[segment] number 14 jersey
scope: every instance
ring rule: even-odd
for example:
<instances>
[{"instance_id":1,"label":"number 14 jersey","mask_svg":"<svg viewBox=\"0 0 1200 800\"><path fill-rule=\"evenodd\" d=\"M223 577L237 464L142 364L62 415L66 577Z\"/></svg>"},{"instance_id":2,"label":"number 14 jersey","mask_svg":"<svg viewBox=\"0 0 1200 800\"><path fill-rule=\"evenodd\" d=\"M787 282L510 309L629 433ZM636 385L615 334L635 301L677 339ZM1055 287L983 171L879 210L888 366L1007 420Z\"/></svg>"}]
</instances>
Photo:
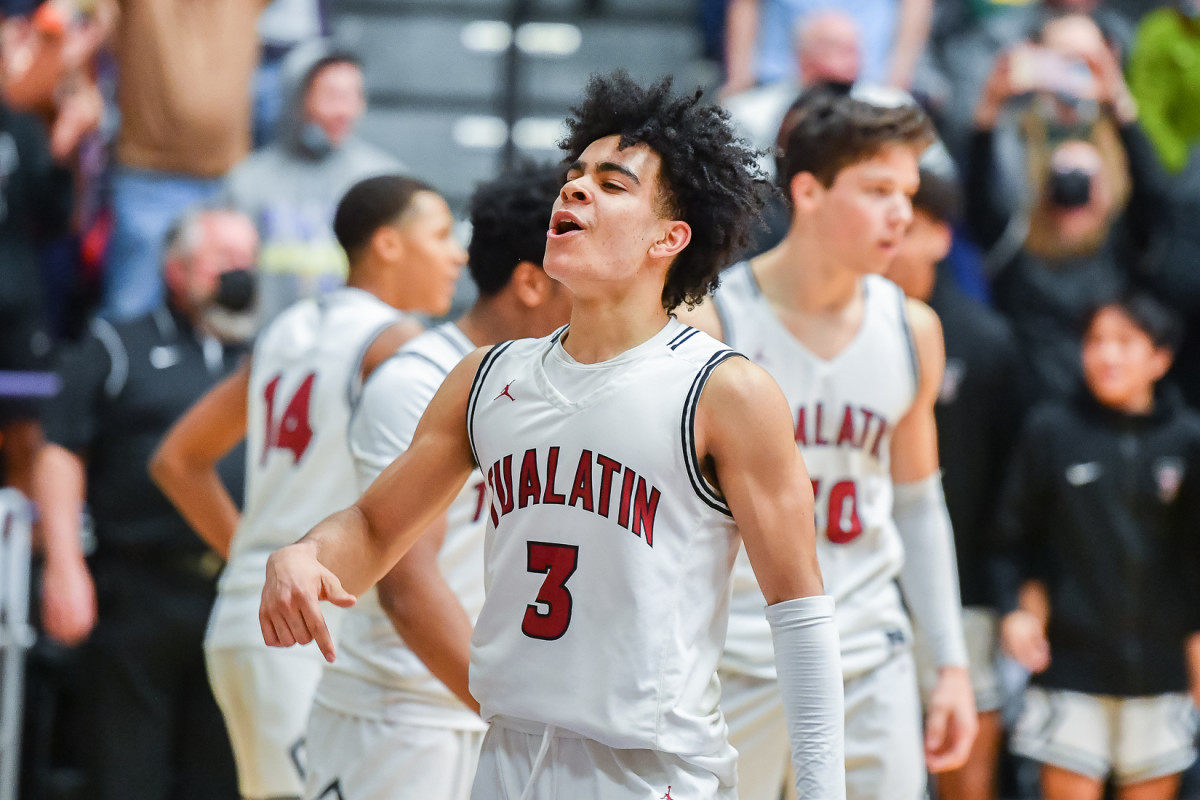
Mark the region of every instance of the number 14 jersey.
<instances>
[{"instance_id":1,"label":"number 14 jersey","mask_svg":"<svg viewBox=\"0 0 1200 800\"><path fill-rule=\"evenodd\" d=\"M692 434L696 403L712 370L735 354L703 333L672 320L649 341L597 365L577 363L563 348L559 336L500 344L487 355L477 371L468 406L468 430L475 455L489 486L485 548L486 599L472 638L470 685L486 719L501 717L508 726L540 734L548 724L616 748L663 750L682 756L714 754L726 745L715 672L725 636L732 566L739 540L728 507L700 474Z\"/></svg>"},{"instance_id":2,"label":"number 14 jersey","mask_svg":"<svg viewBox=\"0 0 1200 800\"><path fill-rule=\"evenodd\" d=\"M343 287L319 298L300 301L283 312L260 334L254 348L247 405L246 468L246 505L231 545L230 559L220 581L220 599L211 620L206 643L210 646L263 645L256 611L270 553L297 540L324 517L351 504L358 497L356 474L347 439L350 416L361 390L361 366L367 349L381 331L401 318L400 312L362 289Z\"/></svg>"},{"instance_id":3,"label":"number 14 jersey","mask_svg":"<svg viewBox=\"0 0 1200 800\"><path fill-rule=\"evenodd\" d=\"M849 344L831 360L815 356L780 321L759 288L747 261L726 270L714 298L726 341L767 370L780 385L792 409L795 436L814 487L818 556L826 592L835 599L844 675L848 678L863 674L886 661L895 645L910 640L910 626L895 582L903 562L903 546L892 519L893 496L890 469L890 444L893 430L912 405L917 390L917 361L906 317L904 293L893 283L877 275L866 275L861 283L865 307L859 330ZM724 667L761 678L776 677L771 634L763 612L765 602L743 551L735 568L734 593Z\"/></svg>"}]
</instances>

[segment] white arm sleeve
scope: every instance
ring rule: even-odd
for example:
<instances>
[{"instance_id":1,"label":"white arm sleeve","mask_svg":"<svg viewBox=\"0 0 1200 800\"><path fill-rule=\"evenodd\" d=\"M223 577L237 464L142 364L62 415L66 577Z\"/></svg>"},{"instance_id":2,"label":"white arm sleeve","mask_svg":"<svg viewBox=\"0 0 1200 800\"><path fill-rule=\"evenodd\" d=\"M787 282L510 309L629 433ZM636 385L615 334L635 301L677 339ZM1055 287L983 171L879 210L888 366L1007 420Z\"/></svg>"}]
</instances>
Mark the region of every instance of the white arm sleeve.
<instances>
[{"instance_id":1,"label":"white arm sleeve","mask_svg":"<svg viewBox=\"0 0 1200 800\"><path fill-rule=\"evenodd\" d=\"M822 595L795 599L767 606L766 615L772 631L778 680L791 746L798 800L843 800L846 796L844 743L844 703L839 640L833 618L834 604L832 597Z\"/></svg>"},{"instance_id":2,"label":"white arm sleeve","mask_svg":"<svg viewBox=\"0 0 1200 800\"><path fill-rule=\"evenodd\" d=\"M939 475L935 473L925 479L895 486L893 517L905 549L904 564L899 577L900 588L915 623L927 638L935 666L968 666L963 630L960 593L953 533Z\"/></svg>"}]
</instances>

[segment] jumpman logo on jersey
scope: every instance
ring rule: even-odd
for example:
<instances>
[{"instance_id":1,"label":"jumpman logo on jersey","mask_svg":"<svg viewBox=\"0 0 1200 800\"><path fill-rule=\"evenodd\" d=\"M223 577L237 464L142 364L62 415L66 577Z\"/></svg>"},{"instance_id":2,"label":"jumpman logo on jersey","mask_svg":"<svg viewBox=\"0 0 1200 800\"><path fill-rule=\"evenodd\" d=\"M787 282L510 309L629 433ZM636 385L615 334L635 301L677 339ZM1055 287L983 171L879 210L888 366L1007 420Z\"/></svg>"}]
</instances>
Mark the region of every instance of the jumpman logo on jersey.
<instances>
[{"instance_id":1,"label":"jumpman logo on jersey","mask_svg":"<svg viewBox=\"0 0 1200 800\"><path fill-rule=\"evenodd\" d=\"M510 400L515 402L515 398L510 392L510 388L513 383L515 383L516 378L505 385L504 389L494 399L494 401L500 399L500 397L508 397Z\"/></svg>"},{"instance_id":2,"label":"jumpman logo on jersey","mask_svg":"<svg viewBox=\"0 0 1200 800\"><path fill-rule=\"evenodd\" d=\"M671 795L670 790L671 792L671 786L669 785L666 792L659 800L674 800Z\"/></svg>"}]
</instances>

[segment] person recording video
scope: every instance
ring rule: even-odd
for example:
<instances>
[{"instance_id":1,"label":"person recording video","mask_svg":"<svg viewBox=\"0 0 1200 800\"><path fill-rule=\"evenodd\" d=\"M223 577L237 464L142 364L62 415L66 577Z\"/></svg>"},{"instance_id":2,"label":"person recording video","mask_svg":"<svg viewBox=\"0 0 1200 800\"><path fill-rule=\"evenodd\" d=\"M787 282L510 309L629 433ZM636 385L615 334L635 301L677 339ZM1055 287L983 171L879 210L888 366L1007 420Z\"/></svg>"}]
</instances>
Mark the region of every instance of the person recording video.
<instances>
[{"instance_id":1,"label":"person recording video","mask_svg":"<svg viewBox=\"0 0 1200 800\"><path fill-rule=\"evenodd\" d=\"M998 56L975 112L966 176L967 223L987 255L985 261L997 306L1010 318L1030 366L1033 389L1038 397L1066 397L1080 381L1077 333L1088 308L1136 279L1136 270L1164 217L1168 193L1151 144L1137 122L1138 108L1122 75L1118 60L1096 24L1085 15L1069 14L1053 18L1043 26L1036 42L1026 42ZM996 186L1005 184L996 133L998 119L1011 107L1020 117L1023 184L1014 203L999 196Z\"/></svg>"}]
</instances>

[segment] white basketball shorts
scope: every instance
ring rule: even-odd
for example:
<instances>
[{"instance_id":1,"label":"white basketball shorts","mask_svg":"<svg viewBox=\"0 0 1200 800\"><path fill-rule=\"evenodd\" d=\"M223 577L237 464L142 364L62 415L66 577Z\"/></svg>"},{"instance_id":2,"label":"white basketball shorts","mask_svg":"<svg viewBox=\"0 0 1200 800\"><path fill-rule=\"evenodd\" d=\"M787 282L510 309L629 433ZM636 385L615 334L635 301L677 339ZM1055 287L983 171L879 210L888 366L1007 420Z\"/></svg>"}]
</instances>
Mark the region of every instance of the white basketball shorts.
<instances>
[{"instance_id":1,"label":"white basketball shorts","mask_svg":"<svg viewBox=\"0 0 1200 800\"><path fill-rule=\"evenodd\" d=\"M468 800L475 774L483 731L416 726L346 714L317 702L313 706L307 729L308 770L305 795L306 800Z\"/></svg>"},{"instance_id":2,"label":"white basketball shorts","mask_svg":"<svg viewBox=\"0 0 1200 800\"><path fill-rule=\"evenodd\" d=\"M206 648L205 653L210 685L225 719L236 763L241 797L251 799L298 797L303 793L306 758L304 736L307 719L324 664L320 652L312 645L301 648L269 648L264 645L255 647L232 647Z\"/></svg>"},{"instance_id":3,"label":"white basketball shorts","mask_svg":"<svg viewBox=\"0 0 1200 800\"><path fill-rule=\"evenodd\" d=\"M1103 781L1111 772L1118 785L1130 785L1186 770L1196 757L1195 740L1197 712L1188 694L1178 693L1141 697L1116 697L1034 687L1026 689L1023 712L1018 721L1011 744L1013 751L1034 760Z\"/></svg>"},{"instance_id":4,"label":"white basketball shorts","mask_svg":"<svg viewBox=\"0 0 1200 800\"><path fill-rule=\"evenodd\" d=\"M997 617L993 610L983 607L964 607L962 613L963 629L967 652L969 676L974 692L977 711L981 713L999 710L1002 706L1004 697L997 668L998 648ZM915 649L922 700L926 702L937 681L937 669L928 656L928 650L922 646L922 632L914 627Z\"/></svg>"},{"instance_id":5,"label":"white basketball shorts","mask_svg":"<svg viewBox=\"0 0 1200 800\"><path fill-rule=\"evenodd\" d=\"M497 718L485 734L471 800L566 800L691 800L696 797L711 800L736 800L736 755L728 745L714 755L683 757L655 750L614 749L593 740L551 730L541 733L530 733L510 727L504 720Z\"/></svg>"},{"instance_id":6,"label":"white basketball shorts","mask_svg":"<svg viewBox=\"0 0 1200 800\"><path fill-rule=\"evenodd\" d=\"M926 786L921 715L912 653L904 649L874 671L847 681L844 686L846 716L845 733L847 800L922 800ZM779 800L782 790L787 798L795 798L791 765L790 746L777 682L722 671L720 675L722 690L721 707L730 727L730 741L738 753L738 797L742 800Z\"/></svg>"}]
</instances>

